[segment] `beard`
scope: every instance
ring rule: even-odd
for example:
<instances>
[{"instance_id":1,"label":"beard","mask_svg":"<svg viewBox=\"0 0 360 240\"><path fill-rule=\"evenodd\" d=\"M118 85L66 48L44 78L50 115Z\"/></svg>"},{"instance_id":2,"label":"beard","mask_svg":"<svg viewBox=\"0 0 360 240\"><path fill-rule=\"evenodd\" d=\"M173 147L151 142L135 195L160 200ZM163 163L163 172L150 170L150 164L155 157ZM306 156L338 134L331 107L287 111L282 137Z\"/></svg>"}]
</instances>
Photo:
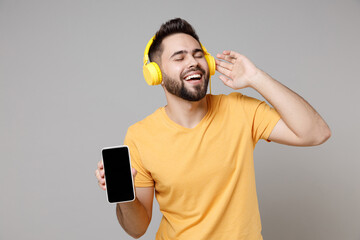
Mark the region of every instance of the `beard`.
<instances>
[{"instance_id":1,"label":"beard","mask_svg":"<svg viewBox=\"0 0 360 240\"><path fill-rule=\"evenodd\" d=\"M200 84L193 86L193 90L189 89L185 86L185 81L180 75L180 81L172 78L168 76L163 72L162 71L164 85L167 91L176 96L188 101L198 101L205 97L207 92L207 88L209 80L209 74L208 72L205 76L205 72L202 68L197 68L192 70L193 71L199 70L203 72L204 81Z\"/></svg>"}]
</instances>

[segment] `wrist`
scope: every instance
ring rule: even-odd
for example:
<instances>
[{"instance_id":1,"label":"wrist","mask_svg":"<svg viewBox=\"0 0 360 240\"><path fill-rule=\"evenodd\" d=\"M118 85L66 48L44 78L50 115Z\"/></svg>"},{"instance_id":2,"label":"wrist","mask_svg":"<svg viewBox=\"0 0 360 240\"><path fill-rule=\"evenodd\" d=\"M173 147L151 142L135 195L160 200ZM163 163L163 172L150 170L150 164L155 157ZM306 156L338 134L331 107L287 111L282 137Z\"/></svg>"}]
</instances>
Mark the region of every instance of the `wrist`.
<instances>
[{"instance_id":1,"label":"wrist","mask_svg":"<svg viewBox=\"0 0 360 240\"><path fill-rule=\"evenodd\" d=\"M260 90L263 83L269 76L263 71L259 69L257 69L256 73L252 76L249 79L249 87L253 88L255 90Z\"/></svg>"},{"instance_id":2,"label":"wrist","mask_svg":"<svg viewBox=\"0 0 360 240\"><path fill-rule=\"evenodd\" d=\"M132 201L126 202L121 202L117 203L117 205L120 209L125 210L130 209L136 206L138 203L139 202L137 198L135 197L136 198Z\"/></svg>"}]
</instances>

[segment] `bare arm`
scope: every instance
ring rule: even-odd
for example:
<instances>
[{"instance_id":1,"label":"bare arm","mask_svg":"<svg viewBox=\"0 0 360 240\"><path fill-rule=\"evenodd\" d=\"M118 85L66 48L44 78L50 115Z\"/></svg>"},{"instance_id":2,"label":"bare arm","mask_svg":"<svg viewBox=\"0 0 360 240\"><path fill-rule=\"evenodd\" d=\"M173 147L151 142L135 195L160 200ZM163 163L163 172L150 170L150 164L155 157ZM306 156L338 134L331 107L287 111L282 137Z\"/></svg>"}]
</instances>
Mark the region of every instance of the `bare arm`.
<instances>
[{"instance_id":1,"label":"bare arm","mask_svg":"<svg viewBox=\"0 0 360 240\"><path fill-rule=\"evenodd\" d=\"M327 124L312 106L300 96L272 78L264 72L260 72L260 73L254 87L269 103L273 105L280 115L281 119L275 127L269 137L269 140L284 144L302 146L312 146L321 144L329 138L331 134L330 130Z\"/></svg>"},{"instance_id":2,"label":"bare arm","mask_svg":"<svg viewBox=\"0 0 360 240\"><path fill-rule=\"evenodd\" d=\"M277 81L264 72L257 68L251 61L241 54L231 51L224 51L223 53L216 56L223 61L216 60L217 70L223 74L220 78L224 84L234 89L240 89L250 87L257 91L277 110L281 117L281 119L277 124L270 135L269 140L288 145L305 146L309 146L318 145L324 142L331 136L331 132L327 124L308 102L307 102L300 96Z\"/></svg>"},{"instance_id":3,"label":"bare arm","mask_svg":"<svg viewBox=\"0 0 360 240\"><path fill-rule=\"evenodd\" d=\"M151 220L152 212L152 208L154 193L154 187L147 187L145 188L136 188L136 198L134 201L125 203L118 203L116 206L116 212L119 223L128 234L134 238L138 238L142 236L146 231ZM101 160L98 164L98 167L95 173L99 186L104 190L106 190L104 175L103 163ZM135 169L132 169L133 177L135 179L137 173Z\"/></svg>"},{"instance_id":4,"label":"bare arm","mask_svg":"<svg viewBox=\"0 0 360 240\"><path fill-rule=\"evenodd\" d=\"M146 231L151 220L152 212L152 207L154 191L154 187L149 187L147 188L136 188L136 198L133 202L123 203L118 203L116 207L116 212L119 223L128 234L134 238L138 238L142 236Z\"/></svg>"}]
</instances>

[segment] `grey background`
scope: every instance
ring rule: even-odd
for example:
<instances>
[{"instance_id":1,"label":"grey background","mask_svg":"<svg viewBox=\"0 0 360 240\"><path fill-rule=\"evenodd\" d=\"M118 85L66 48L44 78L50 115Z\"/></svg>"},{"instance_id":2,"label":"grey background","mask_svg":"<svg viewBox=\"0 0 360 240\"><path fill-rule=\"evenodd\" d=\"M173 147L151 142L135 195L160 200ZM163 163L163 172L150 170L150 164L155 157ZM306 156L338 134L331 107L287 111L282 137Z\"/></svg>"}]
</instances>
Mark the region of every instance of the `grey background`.
<instances>
[{"instance_id":1,"label":"grey background","mask_svg":"<svg viewBox=\"0 0 360 240\"><path fill-rule=\"evenodd\" d=\"M284 1L161 1L63 0L4 1L0 0L0 189L0 239L131 239L117 223L114 206L107 203L105 192L99 189L94 174L102 147L122 144L128 126L166 104L162 87L148 87L142 77L142 59L145 45L162 23L173 17L184 17L195 27L204 45L213 55L226 49L236 50L247 56L259 67L307 99L327 121L332 130L332 138L323 146L308 148L290 147L262 141L255 150L257 186L265 240L292 239L359 240L360 193L359 130L360 115L358 106L360 37L360 0ZM153 221L143 239L153 239L161 218L156 201L154 203ZM213 94L229 93L233 91L221 83L216 74L213 78ZM240 92L262 99L255 91L248 89Z\"/></svg>"}]
</instances>

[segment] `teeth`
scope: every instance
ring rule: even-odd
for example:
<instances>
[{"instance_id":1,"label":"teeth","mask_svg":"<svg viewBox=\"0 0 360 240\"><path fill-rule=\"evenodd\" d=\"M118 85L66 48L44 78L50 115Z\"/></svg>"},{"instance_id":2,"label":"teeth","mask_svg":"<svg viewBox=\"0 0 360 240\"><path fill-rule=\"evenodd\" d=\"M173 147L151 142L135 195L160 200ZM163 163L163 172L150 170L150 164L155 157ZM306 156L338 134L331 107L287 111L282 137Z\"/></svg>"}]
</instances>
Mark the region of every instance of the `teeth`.
<instances>
[{"instance_id":1,"label":"teeth","mask_svg":"<svg viewBox=\"0 0 360 240\"><path fill-rule=\"evenodd\" d=\"M191 75L185 78L185 80L189 80L195 78L199 78L202 76L199 74L193 74L195 75Z\"/></svg>"}]
</instances>

